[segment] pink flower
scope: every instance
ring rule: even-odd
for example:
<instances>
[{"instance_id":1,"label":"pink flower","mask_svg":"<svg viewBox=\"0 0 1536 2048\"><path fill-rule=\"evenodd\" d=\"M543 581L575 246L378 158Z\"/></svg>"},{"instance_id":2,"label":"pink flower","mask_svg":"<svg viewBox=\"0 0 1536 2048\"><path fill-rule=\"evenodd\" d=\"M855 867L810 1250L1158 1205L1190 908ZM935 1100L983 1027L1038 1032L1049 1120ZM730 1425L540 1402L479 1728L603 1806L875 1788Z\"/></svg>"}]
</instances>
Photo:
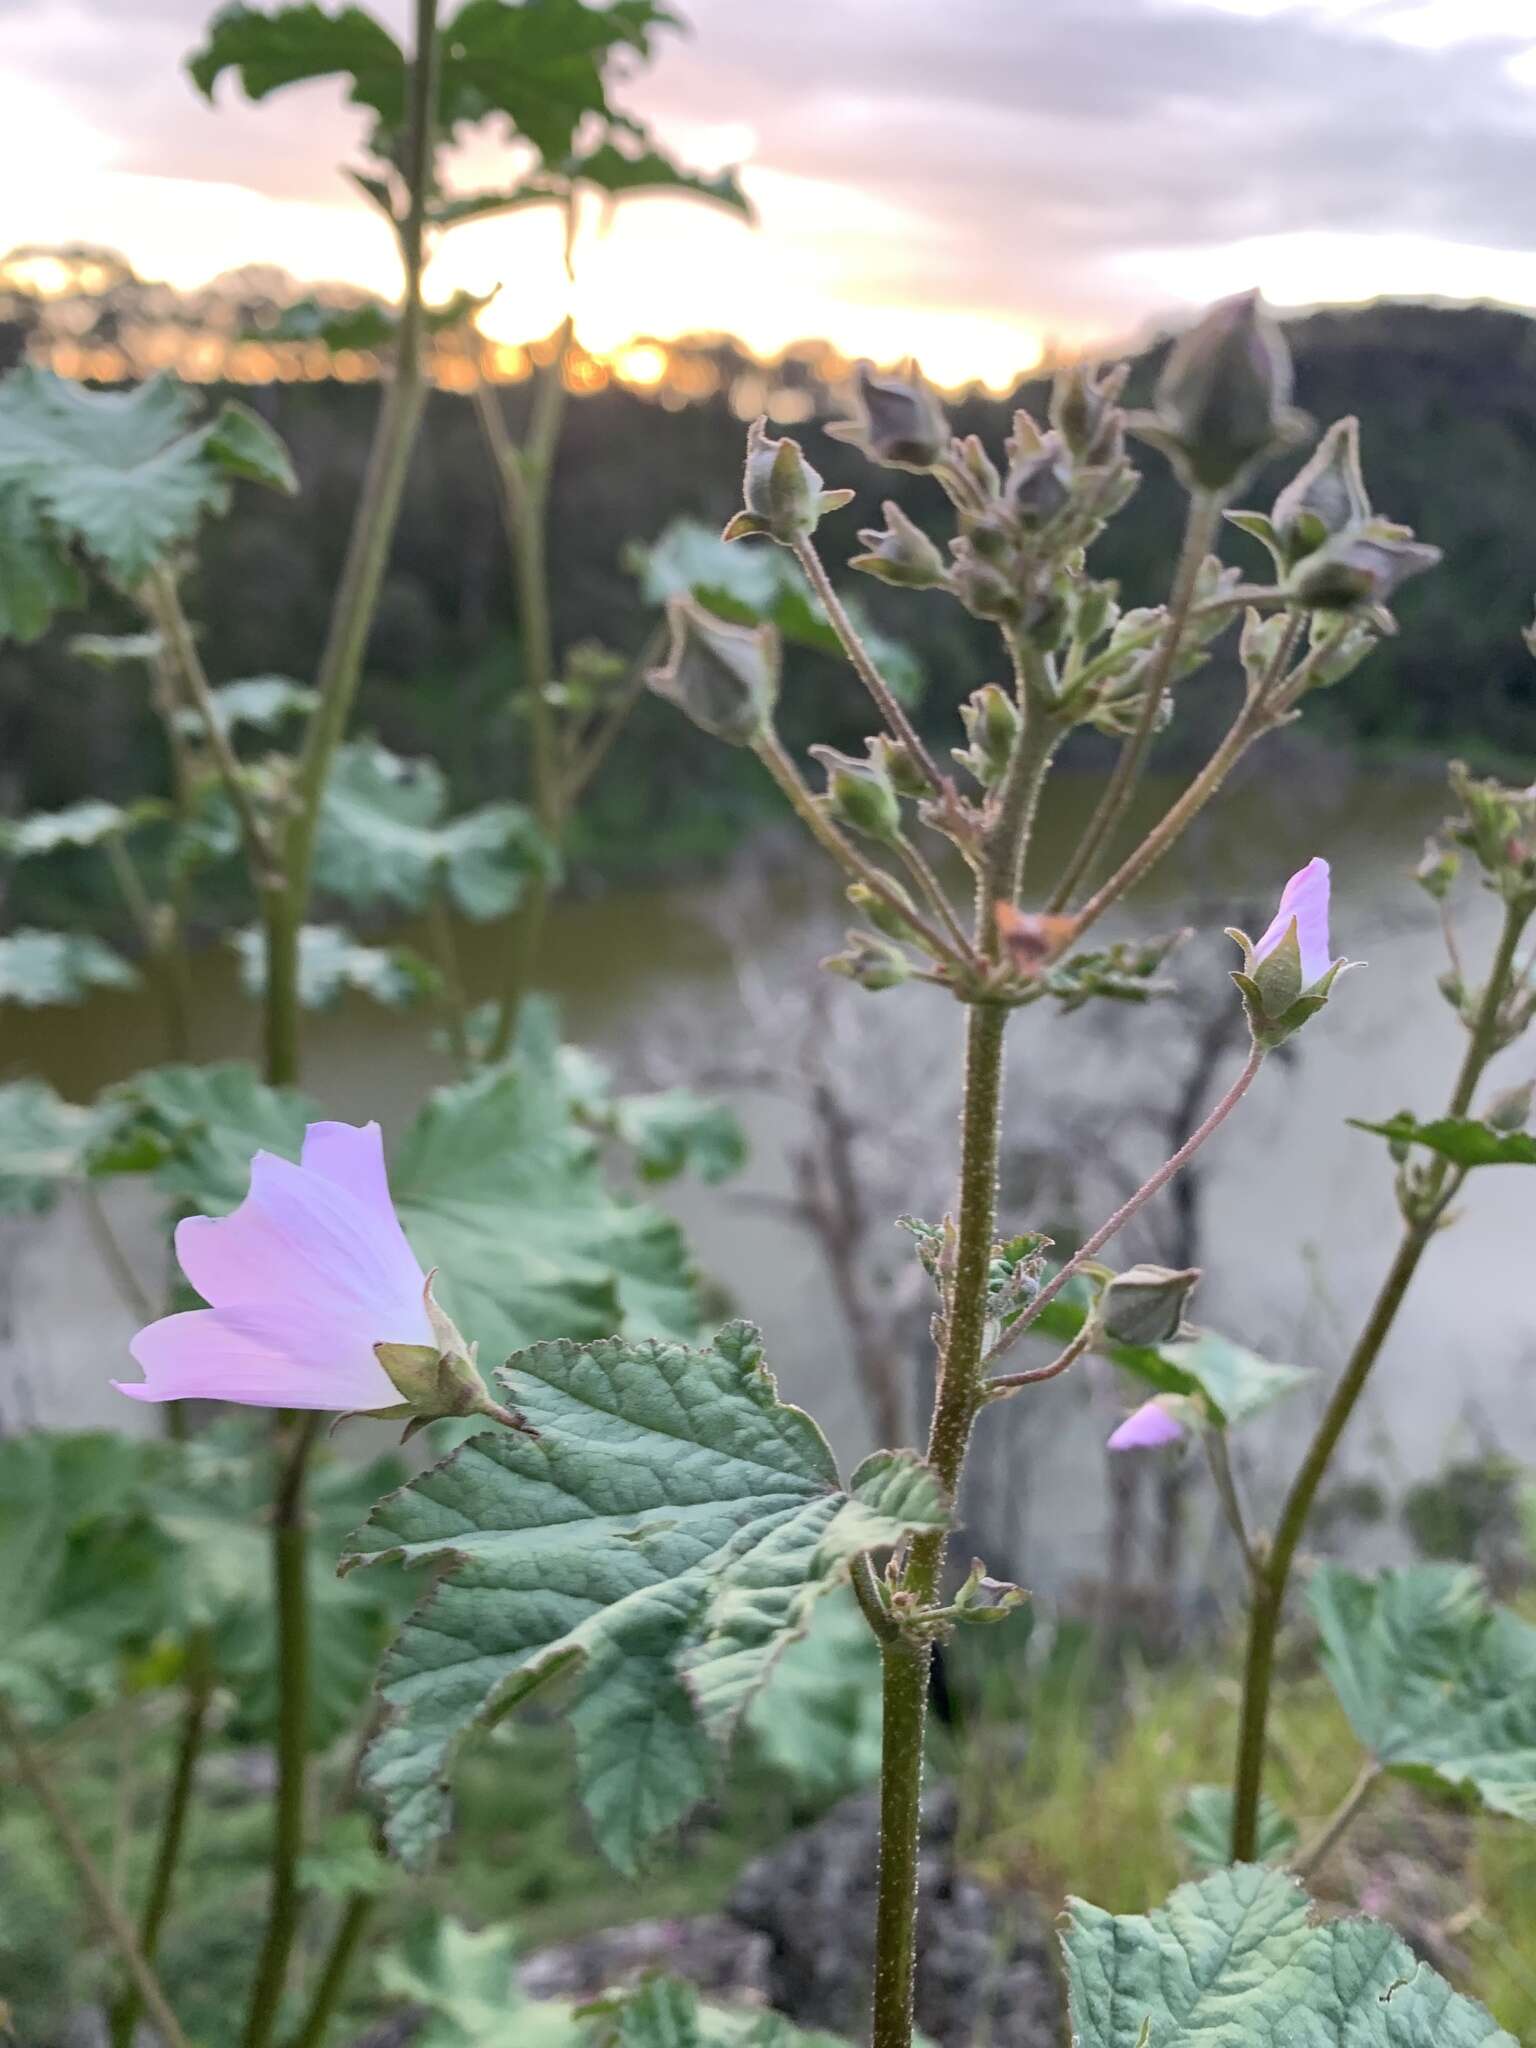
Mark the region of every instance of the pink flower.
<instances>
[{"instance_id":1,"label":"pink flower","mask_svg":"<svg viewBox=\"0 0 1536 2048\"><path fill-rule=\"evenodd\" d=\"M1184 1427L1169 1411L1161 1397L1155 1397L1145 1403L1124 1420L1108 1439L1107 1447L1113 1451L1162 1447L1181 1440L1185 1433Z\"/></svg>"},{"instance_id":2,"label":"pink flower","mask_svg":"<svg viewBox=\"0 0 1536 2048\"><path fill-rule=\"evenodd\" d=\"M1254 946L1248 972L1271 953L1284 941L1293 921L1296 929L1304 989L1324 978L1333 962L1329 934L1330 873L1328 861L1316 856L1306 866L1291 877L1284 888L1275 918Z\"/></svg>"},{"instance_id":3,"label":"pink flower","mask_svg":"<svg viewBox=\"0 0 1536 2048\"><path fill-rule=\"evenodd\" d=\"M186 1219L176 1230L176 1251L182 1270L210 1307L165 1317L137 1333L130 1350L146 1376L142 1383L113 1383L129 1397L148 1402L202 1397L258 1406L349 1412L398 1407L401 1395L374 1355L378 1342L438 1348L424 1297L426 1278L402 1231L390 1198L379 1126L321 1122L307 1127L300 1165L261 1151L252 1159L249 1196L229 1217Z\"/></svg>"}]
</instances>

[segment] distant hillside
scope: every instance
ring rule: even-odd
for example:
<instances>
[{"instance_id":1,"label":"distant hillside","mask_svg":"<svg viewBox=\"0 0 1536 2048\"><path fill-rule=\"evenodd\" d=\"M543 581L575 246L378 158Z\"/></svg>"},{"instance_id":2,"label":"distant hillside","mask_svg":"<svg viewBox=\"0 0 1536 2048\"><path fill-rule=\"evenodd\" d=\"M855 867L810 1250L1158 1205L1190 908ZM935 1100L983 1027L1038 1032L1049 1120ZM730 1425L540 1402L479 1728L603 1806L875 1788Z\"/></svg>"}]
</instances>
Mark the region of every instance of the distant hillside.
<instances>
[{"instance_id":1,"label":"distant hillside","mask_svg":"<svg viewBox=\"0 0 1536 2048\"><path fill-rule=\"evenodd\" d=\"M1521 763L1536 759L1536 666L1519 642L1536 581L1536 321L1501 309L1388 305L1313 314L1291 325L1300 401L1323 423L1348 411L1361 416L1367 479L1377 507L1445 548L1446 565L1403 593L1403 636L1319 708L1332 729L1366 741L1497 750ZM829 352L811 346L766 372L730 344L698 345L692 360L716 365L712 394L683 405L612 384L574 403L554 497L555 630L562 646L587 637L632 650L649 630L621 561L627 540L652 536L680 513L721 524L737 502L744 401L775 394L830 484L855 486L860 503L824 529L835 562L888 495L918 514L937 498L926 479L871 468L819 428L833 401L817 373ZM428 746L441 753L468 801L516 783L522 738L501 713L515 626L489 476L468 404L442 391L432 398L370 661L361 715L401 748ZM230 519L212 531L194 601L214 677L311 670L364 457L378 390L370 383L292 382L240 388L288 440L304 486L297 502L245 491ZM154 771L156 740L121 679L82 667L60 631L39 647L0 650L0 759L10 780L4 806L59 803L87 788L113 792ZM643 835L657 819L674 825L706 758L718 799L720 768L661 706L645 706L607 774L605 802L616 829ZM997 670L993 639L955 606L868 586L862 593L888 629L911 638L932 681L923 716L942 726L954 701ZM1146 453L1144 488L1097 559L1133 603L1161 597L1183 504L1159 457ZM788 723L851 739L865 724L857 694L828 671L815 688L790 692ZM954 408L955 426L1001 441L1011 404L972 396ZM1261 568L1257 549L1234 532L1227 553ZM1014 401L1042 410L1044 389L1026 385ZM1137 386L1150 382L1156 352L1136 364ZM1266 505L1281 478L1271 477L1250 495Z\"/></svg>"}]
</instances>

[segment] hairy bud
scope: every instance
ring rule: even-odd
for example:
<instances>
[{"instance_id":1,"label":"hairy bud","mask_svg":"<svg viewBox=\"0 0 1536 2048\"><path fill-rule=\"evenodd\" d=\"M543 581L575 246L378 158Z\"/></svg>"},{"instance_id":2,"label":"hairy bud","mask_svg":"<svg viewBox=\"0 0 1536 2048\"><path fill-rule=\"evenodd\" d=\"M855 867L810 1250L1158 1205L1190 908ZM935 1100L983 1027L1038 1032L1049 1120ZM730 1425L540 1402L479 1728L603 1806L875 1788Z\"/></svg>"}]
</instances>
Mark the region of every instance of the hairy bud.
<instances>
[{"instance_id":1,"label":"hairy bud","mask_svg":"<svg viewBox=\"0 0 1536 2048\"><path fill-rule=\"evenodd\" d=\"M1167 454L1189 489L1228 491L1270 453L1300 435L1303 421L1291 406L1292 372L1289 353L1280 331L1255 290L1220 302L1176 342L1159 377L1153 414L1133 417L1132 428Z\"/></svg>"},{"instance_id":2,"label":"hairy bud","mask_svg":"<svg viewBox=\"0 0 1536 2048\"><path fill-rule=\"evenodd\" d=\"M1228 934L1244 951L1244 966L1231 976L1242 997L1256 1045L1271 1049L1281 1043L1327 1003L1336 978L1352 963L1332 957L1329 930L1330 871L1327 862L1316 857L1287 881L1274 919L1256 943L1239 930L1229 928Z\"/></svg>"},{"instance_id":3,"label":"hairy bud","mask_svg":"<svg viewBox=\"0 0 1536 2048\"><path fill-rule=\"evenodd\" d=\"M1107 435L1118 430L1117 403L1129 373L1123 364L1099 379L1091 365L1077 364L1058 373L1053 386L1049 418L1073 457L1095 464L1102 463L1108 451L1104 445Z\"/></svg>"},{"instance_id":4,"label":"hairy bud","mask_svg":"<svg viewBox=\"0 0 1536 2048\"><path fill-rule=\"evenodd\" d=\"M1440 548L1413 540L1411 530L1382 520L1371 520L1335 535L1300 560L1283 585L1287 593L1314 610L1352 610L1384 606L1401 583L1432 568L1443 558Z\"/></svg>"},{"instance_id":5,"label":"hairy bud","mask_svg":"<svg viewBox=\"0 0 1536 2048\"><path fill-rule=\"evenodd\" d=\"M1337 535L1370 519L1371 507L1360 464L1358 420L1348 416L1332 424L1314 454L1275 501L1270 517L1285 566L1291 566Z\"/></svg>"},{"instance_id":6,"label":"hairy bud","mask_svg":"<svg viewBox=\"0 0 1536 2048\"><path fill-rule=\"evenodd\" d=\"M793 437L775 438L768 436L765 417L759 417L749 426L743 486L744 510L733 516L721 535L727 541L760 535L791 548L814 531L822 515L849 503L855 494L850 490L825 491L821 476L809 462Z\"/></svg>"},{"instance_id":7,"label":"hairy bud","mask_svg":"<svg viewBox=\"0 0 1536 2048\"><path fill-rule=\"evenodd\" d=\"M893 501L886 501L882 507L887 529L860 529L859 536L866 552L850 558L850 566L897 587L920 589L941 586L945 576L945 561L937 546Z\"/></svg>"},{"instance_id":8,"label":"hairy bud","mask_svg":"<svg viewBox=\"0 0 1536 2048\"><path fill-rule=\"evenodd\" d=\"M667 609L671 638L667 661L647 675L648 684L656 693L676 703L703 730L734 745L751 745L770 728L779 685L780 660L778 635L769 624L747 627L724 621L689 597L678 595L669 600Z\"/></svg>"},{"instance_id":9,"label":"hairy bud","mask_svg":"<svg viewBox=\"0 0 1536 2048\"><path fill-rule=\"evenodd\" d=\"M911 977L912 963L897 945L864 933L849 933L846 950L821 961L822 968L851 980L864 989L877 992L898 986Z\"/></svg>"},{"instance_id":10,"label":"hairy bud","mask_svg":"<svg viewBox=\"0 0 1536 2048\"><path fill-rule=\"evenodd\" d=\"M827 789L822 801L828 814L838 823L887 845L900 839L902 822L900 801L883 761L873 758L860 761L823 744L809 750L827 772Z\"/></svg>"},{"instance_id":11,"label":"hairy bud","mask_svg":"<svg viewBox=\"0 0 1536 2048\"><path fill-rule=\"evenodd\" d=\"M881 465L920 471L932 469L949 448L949 426L933 392L910 362L904 377L877 377L868 365L860 365L857 374L855 419L828 424L827 434L855 445Z\"/></svg>"},{"instance_id":12,"label":"hairy bud","mask_svg":"<svg viewBox=\"0 0 1536 2048\"><path fill-rule=\"evenodd\" d=\"M985 788L990 788L1003 777L1011 760L1021 724L1021 713L1012 696L997 684L988 684L973 694L961 707L961 716L970 744L968 749L953 749L954 757Z\"/></svg>"},{"instance_id":13,"label":"hairy bud","mask_svg":"<svg viewBox=\"0 0 1536 2048\"><path fill-rule=\"evenodd\" d=\"M1174 1270L1151 1264L1138 1264L1113 1277L1102 1290L1097 1309L1097 1322L1107 1340L1139 1347L1154 1346L1177 1338L1183 1324L1186 1303L1201 1275L1199 1269Z\"/></svg>"}]
</instances>

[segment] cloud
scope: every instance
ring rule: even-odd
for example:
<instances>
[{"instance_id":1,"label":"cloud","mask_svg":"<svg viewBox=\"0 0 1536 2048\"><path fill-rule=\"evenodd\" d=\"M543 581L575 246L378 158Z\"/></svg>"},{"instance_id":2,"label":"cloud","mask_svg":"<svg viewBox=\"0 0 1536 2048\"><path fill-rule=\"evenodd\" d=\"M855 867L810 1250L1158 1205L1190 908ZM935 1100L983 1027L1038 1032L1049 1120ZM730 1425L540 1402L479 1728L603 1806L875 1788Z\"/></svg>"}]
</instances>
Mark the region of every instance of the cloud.
<instances>
[{"instance_id":1,"label":"cloud","mask_svg":"<svg viewBox=\"0 0 1536 2048\"><path fill-rule=\"evenodd\" d=\"M1536 175L1536 93L1510 70L1536 38L1479 34L1437 49L1399 36L1415 10L1338 0L1234 10L1229 0L847 0L684 0L694 33L668 42L657 68L620 95L686 149L726 122L750 130L765 192L804 188L806 204L769 208L763 276L823 277L844 205L842 294L853 301L952 305L978 316L1050 316L1065 327L1126 322L1151 309L1150 253L1209 250L1304 235L1407 237L1513 251L1531 246ZM217 113L200 103L179 68L207 13L198 0L140 0L127 55L117 0L13 0L6 29L12 75L57 98L106 140L119 171L243 185L275 199L338 202L334 165L354 146L363 122L333 83L306 87L251 108L226 80ZM384 0L375 11L399 29L405 0ZM275 253L231 247L229 264ZM868 232L869 200L889 225ZM22 205L8 205L23 236Z\"/></svg>"}]
</instances>

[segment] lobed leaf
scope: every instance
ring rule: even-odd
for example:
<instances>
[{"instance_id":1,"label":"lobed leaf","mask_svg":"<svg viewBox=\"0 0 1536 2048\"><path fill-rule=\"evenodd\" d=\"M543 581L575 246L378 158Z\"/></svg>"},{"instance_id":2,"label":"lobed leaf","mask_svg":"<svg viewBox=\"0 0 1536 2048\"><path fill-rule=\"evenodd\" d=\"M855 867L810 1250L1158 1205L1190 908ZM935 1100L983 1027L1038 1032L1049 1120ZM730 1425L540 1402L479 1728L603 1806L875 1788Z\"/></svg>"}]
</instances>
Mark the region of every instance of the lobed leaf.
<instances>
[{"instance_id":1,"label":"lobed leaf","mask_svg":"<svg viewBox=\"0 0 1536 2048\"><path fill-rule=\"evenodd\" d=\"M0 1214L46 1214L67 1184L83 1172L88 1151L99 1130L99 1121L92 1111L65 1101L46 1082L30 1078L0 1084Z\"/></svg>"},{"instance_id":2,"label":"lobed leaf","mask_svg":"<svg viewBox=\"0 0 1536 2048\"><path fill-rule=\"evenodd\" d=\"M9 639L27 645L44 634L56 613L83 603L84 585L79 573L59 548L45 524L33 494L19 479L0 480L0 645Z\"/></svg>"},{"instance_id":3,"label":"lobed leaf","mask_svg":"<svg viewBox=\"0 0 1536 2048\"><path fill-rule=\"evenodd\" d=\"M1502 1164L1536 1164L1536 1135L1523 1131L1502 1131L1474 1117L1442 1118L1420 1123L1406 1110L1381 1123L1352 1118L1347 1120L1353 1127L1387 1138L1394 1146L1418 1143L1463 1168Z\"/></svg>"},{"instance_id":4,"label":"lobed leaf","mask_svg":"<svg viewBox=\"0 0 1536 2048\"><path fill-rule=\"evenodd\" d=\"M1077 1899L1069 1901L1064 1936L1073 2048L1238 2048L1261 2043L1298 2048L1517 2048L1514 2040L1480 2006L1456 1992L1383 1923L1359 1917L1314 1921L1306 1895L1292 1879L1262 1865L1237 1865L1178 1888L1164 1906L1146 1915L1113 1915Z\"/></svg>"},{"instance_id":5,"label":"lobed leaf","mask_svg":"<svg viewBox=\"0 0 1536 2048\"><path fill-rule=\"evenodd\" d=\"M310 712L316 701L316 692L309 686L283 676L270 674L236 679L213 689L210 694L216 725L228 736L245 726L264 733L276 730L289 718ZM204 732L202 713L189 707L176 713L180 728L196 738Z\"/></svg>"},{"instance_id":6,"label":"lobed leaf","mask_svg":"<svg viewBox=\"0 0 1536 2048\"><path fill-rule=\"evenodd\" d=\"M1198 1870L1221 1868L1230 1862L1234 1801L1231 1784L1210 1784L1191 1787L1173 1828ZM1293 1822L1264 1794L1261 1799L1258 1827L1259 1862L1280 1863L1296 1845L1299 1835Z\"/></svg>"},{"instance_id":7,"label":"lobed leaf","mask_svg":"<svg viewBox=\"0 0 1536 2048\"><path fill-rule=\"evenodd\" d=\"M474 1725L496 1718L560 1674L575 1675L574 1728L581 1793L600 1846L621 1869L634 1870L646 1843L681 1819L713 1783L714 1746L728 1738L781 1651L805 1629L815 1599L841 1580L853 1555L947 1523L950 1508L937 1478L913 1454L878 1454L843 1489L823 1434L804 1412L780 1401L751 1326L730 1324L707 1352L656 1342L543 1343L513 1357L498 1377L539 1438L504 1431L478 1437L375 1509L344 1557L343 1569L388 1558L442 1570L386 1660L380 1687L392 1718L370 1751L367 1778L384 1803L390 1842L408 1862L419 1863L449 1822L445 1777L459 1743Z\"/></svg>"},{"instance_id":8,"label":"lobed leaf","mask_svg":"<svg viewBox=\"0 0 1536 2048\"><path fill-rule=\"evenodd\" d=\"M46 856L62 848L85 848L121 831L130 823L130 814L120 807L96 798L86 798L57 811L36 813L0 826L0 844L13 858L22 859Z\"/></svg>"},{"instance_id":9,"label":"lobed leaf","mask_svg":"<svg viewBox=\"0 0 1536 2048\"><path fill-rule=\"evenodd\" d=\"M1508 1609L1490 1604L1477 1573L1469 1568L1427 1563L1365 1579L1335 1565L1318 1566L1307 1593L1323 1639L1323 1663L1356 1734L1378 1762L1390 1769L1470 1790L1489 1810L1536 1822L1536 1628Z\"/></svg>"},{"instance_id":10,"label":"lobed leaf","mask_svg":"<svg viewBox=\"0 0 1536 2048\"><path fill-rule=\"evenodd\" d=\"M440 979L435 969L407 946L365 945L339 926L307 924L298 933L297 989L301 1006L311 1009L328 1008L348 992L362 994L387 1007L402 1008L436 991ZM253 927L232 935L231 941L240 956L242 983L253 998L262 995L266 978L266 944L261 928Z\"/></svg>"},{"instance_id":11,"label":"lobed leaf","mask_svg":"<svg viewBox=\"0 0 1536 2048\"><path fill-rule=\"evenodd\" d=\"M137 971L111 948L92 936L24 927L0 937L0 1003L11 1002L26 1007L43 1007L79 1002L96 989L128 989L138 985Z\"/></svg>"}]
</instances>

